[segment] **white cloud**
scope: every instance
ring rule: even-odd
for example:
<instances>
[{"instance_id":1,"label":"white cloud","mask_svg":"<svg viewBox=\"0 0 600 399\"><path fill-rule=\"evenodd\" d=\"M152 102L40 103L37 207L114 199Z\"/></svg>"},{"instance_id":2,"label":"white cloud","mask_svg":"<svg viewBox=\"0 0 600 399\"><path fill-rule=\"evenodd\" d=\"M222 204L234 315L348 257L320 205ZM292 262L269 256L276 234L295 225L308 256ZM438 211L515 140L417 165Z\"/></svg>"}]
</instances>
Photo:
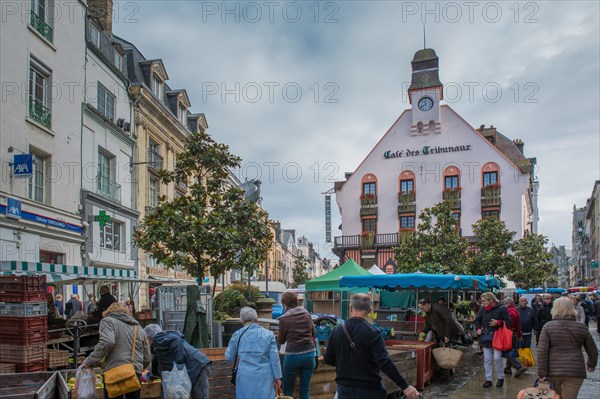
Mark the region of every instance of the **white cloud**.
<instances>
[{"instance_id":1,"label":"white cloud","mask_svg":"<svg viewBox=\"0 0 600 399\"><path fill-rule=\"evenodd\" d=\"M278 2L271 23L268 18L268 9L262 6L262 17L255 23L246 22L255 14L242 15L222 14L223 2L139 1L138 24L116 23L114 32L135 44L147 58L162 58L170 75L170 87L187 89L194 112L205 112L214 138L225 143L248 164L255 162L261 167L264 203L272 218L281 220L283 226L324 244L324 203L322 193L333 186L324 179L333 169L324 167L329 162L335 166L334 179L343 179L344 172L353 171L405 108L409 107L403 83L410 81L410 62L415 51L422 48L422 17L426 19L427 43L440 56L440 76L448 91L448 103L473 126L493 124L508 137L524 139L526 155L538 158L540 185L540 231L553 242L570 246L572 204L583 205L600 173L600 121L599 4L586 1L552 2L478 2L470 22L468 9L462 6L462 17L453 23L454 14L445 2L427 2L429 9L439 8L439 14L411 13L410 5L419 8L425 2ZM482 95L482 86L496 82L502 89L502 98L495 103ZM298 182L282 173L283 167L294 162L301 166L302 176ZM227 2L229 10L252 11L248 3ZM236 91L236 81L240 86L238 103L232 93L221 98L221 88ZM296 24L291 22L295 4L302 9L302 18ZM490 4L500 4L502 13L497 22L491 22L495 15ZM277 82L272 103L268 99L268 82ZM206 86L217 84L219 95L206 95ZM463 89L460 98L449 98L451 88ZM251 102L256 85L263 89L259 100ZM473 99L468 99L468 84L477 84ZM303 92L297 103L292 101L296 86ZM264 162L276 162L273 177ZM334 218L332 222L334 236L341 220ZM281 92L286 83L290 92Z\"/></svg>"}]
</instances>

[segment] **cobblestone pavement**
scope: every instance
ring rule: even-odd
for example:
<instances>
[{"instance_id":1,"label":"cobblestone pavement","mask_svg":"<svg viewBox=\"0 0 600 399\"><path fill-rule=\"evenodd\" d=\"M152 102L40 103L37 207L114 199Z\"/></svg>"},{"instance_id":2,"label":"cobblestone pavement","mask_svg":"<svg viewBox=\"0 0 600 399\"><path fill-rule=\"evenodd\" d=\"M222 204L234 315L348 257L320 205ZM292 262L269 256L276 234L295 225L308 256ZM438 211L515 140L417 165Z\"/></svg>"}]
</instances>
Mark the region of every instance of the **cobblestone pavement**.
<instances>
[{"instance_id":1,"label":"cobblestone pavement","mask_svg":"<svg viewBox=\"0 0 600 399\"><path fill-rule=\"evenodd\" d=\"M537 376L537 366L531 367L525 374L518 378L506 375L504 387L496 389L495 384L489 388L482 388L485 378L483 364L483 356L478 356L478 347L474 343L473 350L463 349L464 354L454 375L448 383L432 382L422 393L425 399L449 398L464 399L515 399L520 390L533 385ZM600 366L593 373L589 373L579 392L578 399L600 399ZM590 331L600 349L600 336L596 331L596 323L592 321L590 325ZM535 342L532 342L533 357L537 357L536 353Z\"/></svg>"}]
</instances>

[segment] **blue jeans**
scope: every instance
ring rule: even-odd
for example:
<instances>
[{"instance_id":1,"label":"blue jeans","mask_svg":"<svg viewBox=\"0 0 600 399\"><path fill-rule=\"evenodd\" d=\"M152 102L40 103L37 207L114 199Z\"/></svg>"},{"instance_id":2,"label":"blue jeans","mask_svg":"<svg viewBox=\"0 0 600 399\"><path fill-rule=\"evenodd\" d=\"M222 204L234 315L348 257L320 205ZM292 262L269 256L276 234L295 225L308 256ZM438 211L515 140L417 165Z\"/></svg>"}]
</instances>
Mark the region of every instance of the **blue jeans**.
<instances>
[{"instance_id":1,"label":"blue jeans","mask_svg":"<svg viewBox=\"0 0 600 399\"><path fill-rule=\"evenodd\" d=\"M346 386L338 384L337 387L337 398L340 399L386 399L387 395L387 391L382 384L379 389L372 389L358 388Z\"/></svg>"},{"instance_id":2,"label":"blue jeans","mask_svg":"<svg viewBox=\"0 0 600 399\"><path fill-rule=\"evenodd\" d=\"M310 381L316 365L315 355L315 351L304 354L286 354L284 357L282 374L283 378L282 385L285 396L293 396L294 387L296 376L299 372L300 374L299 399L310 399Z\"/></svg>"}]
</instances>

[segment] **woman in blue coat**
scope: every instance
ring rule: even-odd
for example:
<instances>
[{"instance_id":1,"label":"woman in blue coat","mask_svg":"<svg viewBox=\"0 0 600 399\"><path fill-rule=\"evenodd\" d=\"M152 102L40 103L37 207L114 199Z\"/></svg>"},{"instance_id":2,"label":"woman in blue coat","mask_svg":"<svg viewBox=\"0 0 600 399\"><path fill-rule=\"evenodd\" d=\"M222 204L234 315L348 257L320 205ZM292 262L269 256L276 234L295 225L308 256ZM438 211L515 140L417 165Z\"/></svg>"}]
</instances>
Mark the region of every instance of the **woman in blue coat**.
<instances>
[{"instance_id":1,"label":"woman in blue coat","mask_svg":"<svg viewBox=\"0 0 600 399\"><path fill-rule=\"evenodd\" d=\"M225 356L228 361L233 363L238 356L236 384L236 399L262 399L275 397L275 387L281 387L282 371L276 341L273 333L257 324L258 318L256 311L248 307L244 307L239 314L244 327L234 333L225 352Z\"/></svg>"}]
</instances>

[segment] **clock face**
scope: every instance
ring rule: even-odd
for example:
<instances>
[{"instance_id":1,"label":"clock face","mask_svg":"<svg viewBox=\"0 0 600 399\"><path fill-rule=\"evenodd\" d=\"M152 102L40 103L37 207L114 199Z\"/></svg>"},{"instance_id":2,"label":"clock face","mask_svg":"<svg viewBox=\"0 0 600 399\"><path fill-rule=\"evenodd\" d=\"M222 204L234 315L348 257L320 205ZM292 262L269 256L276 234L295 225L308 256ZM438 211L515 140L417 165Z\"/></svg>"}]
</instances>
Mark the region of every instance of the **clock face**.
<instances>
[{"instance_id":1,"label":"clock face","mask_svg":"<svg viewBox=\"0 0 600 399\"><path fill-rule=\"evenodd\" d=\"M419 100L418 104L418 108L422 111L429 111L433 106L433 100L429 97L423 97Z\"/></svg>"}]
</instances>

